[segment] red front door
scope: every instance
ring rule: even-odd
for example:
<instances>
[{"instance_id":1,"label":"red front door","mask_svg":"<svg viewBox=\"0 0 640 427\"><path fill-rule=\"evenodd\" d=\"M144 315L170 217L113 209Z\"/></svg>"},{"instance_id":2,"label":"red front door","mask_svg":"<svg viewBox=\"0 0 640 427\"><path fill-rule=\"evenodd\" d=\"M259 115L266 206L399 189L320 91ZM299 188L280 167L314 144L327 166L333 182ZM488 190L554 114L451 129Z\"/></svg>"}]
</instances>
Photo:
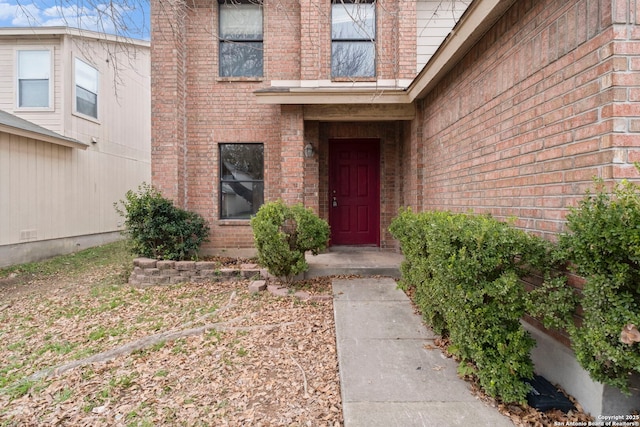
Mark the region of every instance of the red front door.
<instances>
[{"instance_id":1,"label":"red front door","mask_svg":"<svg viewBox=\"0 0 640 427\"><path fill-rule=\"evenodd\" d=\"M379 139L352 139L346 140L336 139L329 141L329 204L332 245L379 245L380 181L380 156Z\"/></svg>"}]
</instances>

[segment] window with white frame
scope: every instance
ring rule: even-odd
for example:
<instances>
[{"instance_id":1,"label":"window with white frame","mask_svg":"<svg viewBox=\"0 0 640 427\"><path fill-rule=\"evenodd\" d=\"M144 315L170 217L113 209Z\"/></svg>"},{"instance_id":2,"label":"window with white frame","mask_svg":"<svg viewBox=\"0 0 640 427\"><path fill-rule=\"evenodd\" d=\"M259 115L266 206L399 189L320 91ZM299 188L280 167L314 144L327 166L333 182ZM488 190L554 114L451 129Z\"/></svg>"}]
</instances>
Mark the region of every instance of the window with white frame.
<instances>
[{"instance_id":1,"label":"window with white frame","mask_svg":"<svg viewBox=\"0 0 640 427\"><path fill-rule=\"evenodd\" d=\"M19 50L17 53L17 104L18 108L51 108L51 50Z\"/></svg>"},{"instance_id":2,"label":"window with white frame","mask_svg":"<svg viewBox=\"0 0 640 427\"><path fill-rule=\"evenodd\" d=\"M75 60L75 112L97 119L98 115L98 87L99 83L98 76L98 72L94 67L77 58Z\"/></svg>"},{"instance_id":3,"label":"window with white frame","mask_svg":"<svg viewBox=\"0 0 640 427\"><path fill-rule=\"evenodd\" d=\"M334 0L332 7L332 48L331 65L332 77L375 77L375 48L376 28L375 5L374 1L360 0Z\"/></svg>"},{"instance_id":4,"label":"window with white frame","mask_svg":"<svg viewBox=\"0 0 640 427\"><path fill-rule=\"evenodd\" d=\"M219 145L220 153L220 219L248 219L255 214L264 202L264 146L260 143L225 143Z\"/></svg>"},{"instance_id":5,"label":"window with white frame","mask_svg":"<svg viewBox=\"0 0 640 427\"><path fill-rule=\"evenodd\" d=\"M261 1L255 0L219 0L219 73L221 77L263 77L263 10Z\"/></svg>"}]
</instances>

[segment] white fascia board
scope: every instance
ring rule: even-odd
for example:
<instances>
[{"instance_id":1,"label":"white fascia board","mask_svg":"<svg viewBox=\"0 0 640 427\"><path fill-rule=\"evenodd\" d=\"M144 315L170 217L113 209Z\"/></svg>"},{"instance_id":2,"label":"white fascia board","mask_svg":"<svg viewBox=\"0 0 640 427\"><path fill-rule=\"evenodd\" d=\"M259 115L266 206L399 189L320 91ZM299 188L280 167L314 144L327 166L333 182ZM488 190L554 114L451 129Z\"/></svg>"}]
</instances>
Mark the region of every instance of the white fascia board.
<instances>
[{"instance_id":1,"label":"white fascia board","mask_svg":"<svg viewBox=\"0 0 640 427\"><path fill-rule=\"evenodd\" d=\"M136 45L142 47L150 47L150 42L145 40L130 38L123 36L108 34L87 30L61 26L54 26L48 27L0 27L0 37L22 37L33 36L40 37L47 36L54 37L69 36L116 43Z\"/></svg>"},{"instance_id":2,"label":"white fascia board","mask_svg":"<svg viewBox=\"0 0 640 427\"><path fill-rule=\"evenodd\" d=\"M292 88L296 87L305 88L320 88L324 89L347 88L361 88L370 89L374 87L379 88L378 87L400 89L406 89L414 79L379 79L373 84L370 82L360 82L356 81L352 82L337 82L329 80L271 80L270 84L272 88Z\"/></svg>"},{"instance_id":3,"label":"white fascia board","mask_svg":"<svg viewBox=\"0 0 640 427\"><path fill-rule=\"evenodd\" d=\"M425 96L447 72L451 70L504 13L514 4L516 0L473 0L453 29L417 76L406 89L402 89L397 82L395 87L372 87L366 88L347 82L348 86L338 87L334 81L329 87L316 85L312 81L279 81L269 89L263 89L255 92L258 104L355 104L410 103ZM325 84L324 81L316 81Z\"/></svg>"},{"instance_id":4,"label":"white fascia board","mask_svg":"<svg viewBox=\"0 0 640 427\"><path fill-rule=\"evenodd\" d=\"M0 123L0 131L9 134L32 139L39 141L47 142L58 145L85 150L88 148L88 144L86 144L74 139L62 137L63 136L57 137L40 133L17 128L9 126Z\"/></svg>"},{"instance_id":5,"label":"white fascia board","mask_svg":"<svg viewBox=\"0 0 640 427\"><path fill-rule=\"evenodd\" d=\"M471 48L506 11L516 0L474 0L464 13L460 20L408 88L410 102L424 97L453 66L458 63Z\"/></svg>"},{"instance_id":6,"label":"white fascia board","mask_svg":"<svg viewBox=\"0 0 640 427\"><path fill-rule=\"evenodd\" d=\"M258 104L285 104L293 105L300 104L304 105L309 104L396 104L409 103L406 90L394 88L385 88L381 87L375 88L310 88L290 87L279 90L270 90L268 89L254 92Z\"/></svg>"}]
</instances>

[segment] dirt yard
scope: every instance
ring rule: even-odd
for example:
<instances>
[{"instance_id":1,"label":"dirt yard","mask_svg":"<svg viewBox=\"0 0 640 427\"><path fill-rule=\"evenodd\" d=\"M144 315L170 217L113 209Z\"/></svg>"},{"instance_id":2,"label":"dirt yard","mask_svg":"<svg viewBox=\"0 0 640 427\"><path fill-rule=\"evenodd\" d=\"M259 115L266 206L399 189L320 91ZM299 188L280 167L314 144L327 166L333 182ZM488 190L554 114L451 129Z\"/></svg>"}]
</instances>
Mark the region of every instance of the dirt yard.
<instances>
[{"instance_id":1,"label":"dirt yard","mask_svg":"<svg viewBox=\"0 0 640 427\"><path fill-rule=\"evenodd\" d=\"M138 289L125 284L133 260L121 245L116 244L13 269L0 269L0 426L339 426L343 425L332 301L305 302L292 296L278 297L267 292L249 294L247 281L199 284L185 284ZM512 419L516 426L548 426L593 420L580 410L569 414L553 411L541 413L525 405L508 405L487 397L473 379L469 379L474 394ZM331 295L331 278L321 278L296 284L295 289L318 295Z\"/></svg>"},{"instance_id":2,"label":"dirt yard","mask_svg":"<svg viewBox=\"0 0 640 427\"><path fill-rule=\"evenodd\" d=\"M279 298L268 293L250 294L247 290L248 282L193 284L137 289L123 284L122 265L107 264L78 271L62 271L49 275L11 273L0 282L0 426L44 425L93 426L226 426L332 426L343 425L332 309L332 302L303 302L291 297ZM317 280L298 285L308 292L330 294L329 280Z\"/></svg>"}]
</instances>

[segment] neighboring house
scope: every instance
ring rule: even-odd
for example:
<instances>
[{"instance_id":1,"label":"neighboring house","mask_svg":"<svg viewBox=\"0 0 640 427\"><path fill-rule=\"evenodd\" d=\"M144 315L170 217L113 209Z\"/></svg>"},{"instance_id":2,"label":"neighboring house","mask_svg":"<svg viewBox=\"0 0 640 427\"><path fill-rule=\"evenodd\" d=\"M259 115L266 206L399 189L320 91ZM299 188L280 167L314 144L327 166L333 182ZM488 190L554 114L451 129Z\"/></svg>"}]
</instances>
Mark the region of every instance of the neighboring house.
<instances>
[{"instance_id":1,"label":"neighboring house","mask_svg":"<svg viewBox=\"0 0 640 427\"><path fill-rule=\"evenodd\" d=\"M598 175L606 181L638 177L632 162L640 160L640 11L635 2L611 0L473 0L453 29L449 30L468 2L419 0L337 1L286 0L272 1L167 2L152 0L152 183L179 205L202 214L211 224L211 240L205 251L246 252L254 246L248 218L265 201L278 199L311 207L331 224L331 245L363 245L398 250L387 228L400 207L490 213L498 218L517 217L516 224L523 229L552 239L563 229L565 217ZM532 328L540 347L557 355L545 364L545 356L537 357L538 369L550 373L593 414L629 410L629 400L591 381L571 357L570 350ZM443 26L438 19L452 16Z\"/></svg>"},{"instance_id":2,"label":"neighboring house","mask_svg":"<svg viewBox=\"0 0 640 427\"><path fill-rule=\"evenodd\" d=\"M118 38L98 33L62 27L38 28L0 28L0 125L0 267L36 260L119 239L122 220L112 205L123 197L127 191L150 179L150 50L148 42Z\"/></svg>"}]
</instances>

